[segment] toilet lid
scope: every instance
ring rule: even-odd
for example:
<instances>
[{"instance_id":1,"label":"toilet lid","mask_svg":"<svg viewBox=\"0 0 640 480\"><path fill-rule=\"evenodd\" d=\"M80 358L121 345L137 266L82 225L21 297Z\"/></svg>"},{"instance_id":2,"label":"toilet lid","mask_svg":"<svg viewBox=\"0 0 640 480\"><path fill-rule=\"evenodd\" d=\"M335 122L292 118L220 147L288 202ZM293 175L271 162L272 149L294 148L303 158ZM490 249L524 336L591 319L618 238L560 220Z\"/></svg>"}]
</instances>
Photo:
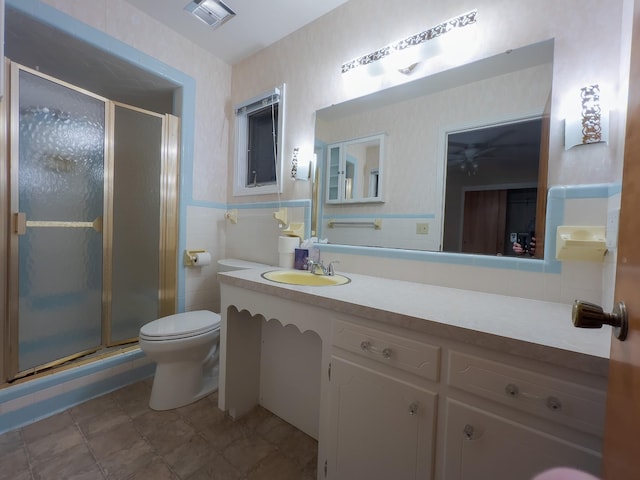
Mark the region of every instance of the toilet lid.
<instances>
[{"instance_id":1,"label":"toilet lid","mask_svg":"<svg viewBox=\"0 0 640 480\"><path fill-rule=\"evenodd\" d=\"M219 329L220 323L220 317L218 314L205 310L200 311L186 312L172 315L155 320L142 326L140 330L140 336L148 340L158 340L186 338L203 334Z\"/></svg>"}]
</instances>

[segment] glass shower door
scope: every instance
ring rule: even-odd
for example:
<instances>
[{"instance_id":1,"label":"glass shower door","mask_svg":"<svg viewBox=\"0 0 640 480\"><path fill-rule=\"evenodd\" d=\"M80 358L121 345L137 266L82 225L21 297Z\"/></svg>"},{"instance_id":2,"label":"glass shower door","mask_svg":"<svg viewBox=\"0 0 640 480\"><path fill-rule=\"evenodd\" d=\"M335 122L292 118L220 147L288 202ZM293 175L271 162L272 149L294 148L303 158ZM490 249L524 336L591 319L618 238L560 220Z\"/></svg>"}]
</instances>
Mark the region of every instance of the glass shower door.
<instances>
[{"instance_id":1,"label":"glass shower door","mask_svg":"<svg viewBox=\"0 0 640 480\"><path fill-rule=\"evenodd\" d=\"M160 317L161 264L158 252L162 250L161 235L163 228L162 206L163 138L165 116L121 104L113 104L114 132L114 152L113 210L118 213L113 216L112 252L112 277L111 320L106 343L112 345L129 342L136 339L142 325Z\"/></svg>"},{"instance_id":2,"label":"glass shower door","mask_svg":"<svg viewBox=\"0 0 640 480\"><path fill-rule=\"evenodd\" d=\"M17 125L12 125L12 171L19 189L12 193L12 210L14 214L14 246L18 252L17 314L18 359L13 374L30 371L66 357L78 356L99 348L102 342L103 286L103 221L105 201L105 100L53 80L36 72L14 66L12 73L12 85L19 85L19 94L12 97L13 118L18 118Z\"/></svg>"}]
</instances>

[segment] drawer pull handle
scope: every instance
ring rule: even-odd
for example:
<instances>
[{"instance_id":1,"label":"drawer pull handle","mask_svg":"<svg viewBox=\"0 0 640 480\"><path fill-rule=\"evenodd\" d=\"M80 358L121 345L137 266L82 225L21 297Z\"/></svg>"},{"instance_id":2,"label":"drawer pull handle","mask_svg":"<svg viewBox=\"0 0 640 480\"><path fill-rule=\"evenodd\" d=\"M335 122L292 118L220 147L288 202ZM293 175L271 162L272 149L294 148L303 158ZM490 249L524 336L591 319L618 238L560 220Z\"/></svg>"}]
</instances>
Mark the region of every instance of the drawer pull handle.
<instances>
[{"instance_id":1,"label":"drawer pull handle","mask_svg":"<svg viewBox=\"0 0 640 480\"><path fill-rule=\"evenodd\" d=\"M363 351L380 355L386 359L390 359L392 355L392 352L390 348L385 348L381 350L377 349L372 346L370 341L361 341L360 347Z\"/></svg>"},{"instance_id":2,"label":"drawer pull handle","mask_svg":"<svg viewBox=\"0 0 640 480\"><path fill-rule=\"evenodd\" d=\"M547 398L546 404L549 409L554 411L558 411L562 409L562 404L561 402L558 398L551 396Z\"/></svg>"},{"instance_id":3,"label":"drawer pull handle","mask_svg":"<svg viewBox=\"0 0 640 480\"><path fill-rule=\"evenodd\" d=\"M510 383L505 386L505 390L506 394L512 397L515 397L519 395L519 389L517 385L513 384Z\"/></svg>"},{"instance_id":4,"label":"drawer pull handle","mask_svg":"<svg viewBox=\"0 0 640 480\"><path fill-rule=\"evenodd\" d=\"M410 404L408 409L409 415L413 416L417 415L419 404L416 402L414 402Z\"/></svg>"}]
</instances>

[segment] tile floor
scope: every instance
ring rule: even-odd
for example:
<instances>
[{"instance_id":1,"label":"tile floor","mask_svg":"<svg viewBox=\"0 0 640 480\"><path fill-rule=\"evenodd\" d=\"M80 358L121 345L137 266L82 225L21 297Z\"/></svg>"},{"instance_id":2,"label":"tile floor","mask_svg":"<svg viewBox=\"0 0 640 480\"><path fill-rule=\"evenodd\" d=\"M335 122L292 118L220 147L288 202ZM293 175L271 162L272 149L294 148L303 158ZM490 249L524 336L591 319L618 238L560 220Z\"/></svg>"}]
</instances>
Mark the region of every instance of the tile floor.
<instances>
[{"instance_id":1,"label":"tile floor","mask_svg":"<svg viewBox=\"0 0 640 480\"><path fill-rule=\"evenodd\" d=\"M205 479L228 480L311 480L316 478L317 442L260 406L238 421L233 421L217 408L217 393L192 404L172 411L156 412L147 407L151 382L147 380L123 388L17 430L0 435L0 479L23 480L51 479L60 480L140 479L159 480L198 480Z\"/></svg>"}]
</instances>

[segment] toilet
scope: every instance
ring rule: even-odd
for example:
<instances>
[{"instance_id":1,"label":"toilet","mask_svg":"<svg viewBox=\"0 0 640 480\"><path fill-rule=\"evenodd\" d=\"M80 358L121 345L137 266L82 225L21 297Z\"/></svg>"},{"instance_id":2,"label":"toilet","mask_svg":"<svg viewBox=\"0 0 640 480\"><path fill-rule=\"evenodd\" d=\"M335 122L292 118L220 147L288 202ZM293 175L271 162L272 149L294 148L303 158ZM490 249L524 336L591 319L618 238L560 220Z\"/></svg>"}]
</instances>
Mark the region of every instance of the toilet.
<instances>
[{"instance_id":1,"label":"toilet","mask_svg":"<svg viewBox=\"0 0 640 480\"><path fill-rule=\"evenodd\" d=\"M154 320L142 326L139 333L139 347L156 365L149 406L154 410L169 410L190 404L217 390L218 386L218 367L220 324L220 314L205 310L200 310L171 315ZM264 268L268 265L236 259L223 259L218 261L219 271L230 271L254 268Z\"/></svg>"},{"instance_id":2,"label":"toilet","mask_svg":"<svg viewBox=\"0 0 640 480\"><path fill-rule=\"evenodd\" d=\"M149 405L153 410L167 410L177 408L194 402L216 390L218 383L218 347L220 324L219 314L204 310L175 314L155 320L142 326L139 333L139 346L148 357L156 363L156 367Z\"/></svg>"}]
</instances>

